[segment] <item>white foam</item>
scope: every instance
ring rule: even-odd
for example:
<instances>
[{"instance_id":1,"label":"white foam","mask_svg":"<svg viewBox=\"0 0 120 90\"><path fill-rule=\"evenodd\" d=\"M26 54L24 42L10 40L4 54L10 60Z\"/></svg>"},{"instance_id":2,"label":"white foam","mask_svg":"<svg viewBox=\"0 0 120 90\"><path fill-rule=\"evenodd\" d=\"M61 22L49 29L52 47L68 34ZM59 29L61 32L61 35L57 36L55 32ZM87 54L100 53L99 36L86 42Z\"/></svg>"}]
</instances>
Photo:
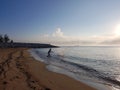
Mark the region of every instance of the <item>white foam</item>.
<instances>
[{"instance_id":1,"label":"white foam","mask_svg":"<svg viewBox=\"0 0 120 90\"><path fill-rule=\"evenodd\" d=\"M54 72L63 74L73 78L84 83L97 89L98 90L116 90L114 89L113 89L110 87L99 82L92 79L92 80L89 78L85 76L84 75L85 72L81 71L83 75L79 75L74 72L78 71L78 69L74 67L70 66L72 65L66 64L62 62L61 61L60 59L56 60L52 58L47 58L45 55L44 59L42 58L40 58L39 54L36 54L36 50L34 49L32 49L28 51L31 53L31 54L36 60L41 61L47 64L46 68L49 70Z\"/></svg>"}]
</instances>

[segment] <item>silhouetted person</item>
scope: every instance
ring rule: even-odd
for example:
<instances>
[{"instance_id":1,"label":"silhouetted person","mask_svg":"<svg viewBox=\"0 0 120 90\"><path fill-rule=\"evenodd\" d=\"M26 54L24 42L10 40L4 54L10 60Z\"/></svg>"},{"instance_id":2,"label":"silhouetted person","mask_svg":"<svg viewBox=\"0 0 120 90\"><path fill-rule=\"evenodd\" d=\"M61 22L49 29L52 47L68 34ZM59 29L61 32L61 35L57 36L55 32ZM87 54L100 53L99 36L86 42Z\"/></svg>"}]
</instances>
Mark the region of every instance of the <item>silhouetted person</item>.
<instances>
[{"instance_id":1,"label":"silhouetted person","mask_svg":"<svg viewBox=\"0 0 120 90\"><path fill-rule=\"evenodd\" d=\"M13 40L11 40L10 43L13 43Z\"/></svg>"},{"instance_id":2,"label":"silhouetted person","mask_svg":"<svg viewBox=\"0 0 120 90\"><path fill-rule=\"evenodd\" d=\"M51 47L48 52L48 56L46 57L50 57L51 55L50 56L51 51Z\"/></svg>"},{"instance_id":3,"label":"silhouetted person","mask_svg":"<svg viewBox=\"0 0 120 90\"><path fill-rule=\"evenodd\" d=\"M13 49L14 45L13 43L14 43L12 39L10 42L10 44Z\"/></svg>"}]
</instances>

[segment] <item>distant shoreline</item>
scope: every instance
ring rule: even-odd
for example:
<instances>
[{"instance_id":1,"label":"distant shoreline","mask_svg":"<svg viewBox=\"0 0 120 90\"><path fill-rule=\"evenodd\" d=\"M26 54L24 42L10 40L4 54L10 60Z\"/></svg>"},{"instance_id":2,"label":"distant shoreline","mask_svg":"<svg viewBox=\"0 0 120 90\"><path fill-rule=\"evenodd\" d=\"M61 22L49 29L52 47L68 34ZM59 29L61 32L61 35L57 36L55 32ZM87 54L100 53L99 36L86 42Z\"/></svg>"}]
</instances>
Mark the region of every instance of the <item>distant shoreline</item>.
<instances>
[{"instance_id":1,"label":"distant shoreline","mask_svg":"<svg viewBox=\"0 0 120 90\"><path fill-rule=\"evenodd\" d=\"M13 43L2 43L0 44L0 48L3 48L1 47L6 48L58 48L58 46L53 45L49 44L45 44L37 43L25 43L19 42L15 42Z\"/></svg>"}]
</instances>

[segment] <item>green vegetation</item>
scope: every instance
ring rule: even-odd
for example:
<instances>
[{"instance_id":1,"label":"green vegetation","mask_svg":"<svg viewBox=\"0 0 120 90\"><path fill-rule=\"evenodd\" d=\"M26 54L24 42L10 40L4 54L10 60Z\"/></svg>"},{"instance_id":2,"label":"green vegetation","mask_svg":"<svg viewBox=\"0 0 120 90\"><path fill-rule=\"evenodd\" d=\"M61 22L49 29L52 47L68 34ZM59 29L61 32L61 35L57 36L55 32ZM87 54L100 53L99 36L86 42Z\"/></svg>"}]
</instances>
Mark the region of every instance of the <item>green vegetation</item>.
<instances>
[{"instance_id":1,"label":"green vegetation","mask_svg":"<svg viewBox=\"0 0 120 90\"><path fill-rule=\"evenodd\" d=\"M7 34L3 35L0 35L0 48L22 48L20 47L25 48L55 48L58 47L53 45L47 44L35 43L31 43L17 42L13 42L13 40L11 40Z\"/></svg>"},{"instance_id":2,"label":"green vegetation","mask_svg":"<svg viewBox=\"0 0 120 90\"><path fill-rule=\"evenodd\" d=\"M11 43L12 42L13 44L13 40L10 40L9 36L6 34L3 36L4 35L0 35L0 44L1 44L5 43L3 44L7 43Z\"/></svg>"},{"instance_id":3,"label":"green vegetation","mask_svg":"<svg viewBox=\"0 0 120 90\"><path fill-rule=\"evenodd\" d=\"M7 48L9 44L9 47L11 44L11 47L13 43L13 39L12 41L7 34L3 35L0 35L0 47L5 48L6 46Z\"/></svg>"}]
</instances>

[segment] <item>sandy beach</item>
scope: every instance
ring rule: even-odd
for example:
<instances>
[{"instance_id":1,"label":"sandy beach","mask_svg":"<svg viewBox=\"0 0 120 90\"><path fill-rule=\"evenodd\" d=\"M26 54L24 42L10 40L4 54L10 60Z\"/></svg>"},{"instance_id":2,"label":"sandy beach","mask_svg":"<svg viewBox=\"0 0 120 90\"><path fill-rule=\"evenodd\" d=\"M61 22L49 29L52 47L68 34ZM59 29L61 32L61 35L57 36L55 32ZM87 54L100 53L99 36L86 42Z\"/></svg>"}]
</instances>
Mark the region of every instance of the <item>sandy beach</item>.
<instances>
[{"instance_id":1,"label":"sandy beach","mask_svg":"<svg viewBox=\"0 0 120 90\"><path fill-rule=\"evenodd\" d=\"M95 89L71 78L61 74L59 74L49 71L45 68L45 64L36 60L31 56L30 55L27 50L29 49L21 48L17 48L19 49L0 49L0 90L95 90Z\"/></svg>"}]
</instances>

